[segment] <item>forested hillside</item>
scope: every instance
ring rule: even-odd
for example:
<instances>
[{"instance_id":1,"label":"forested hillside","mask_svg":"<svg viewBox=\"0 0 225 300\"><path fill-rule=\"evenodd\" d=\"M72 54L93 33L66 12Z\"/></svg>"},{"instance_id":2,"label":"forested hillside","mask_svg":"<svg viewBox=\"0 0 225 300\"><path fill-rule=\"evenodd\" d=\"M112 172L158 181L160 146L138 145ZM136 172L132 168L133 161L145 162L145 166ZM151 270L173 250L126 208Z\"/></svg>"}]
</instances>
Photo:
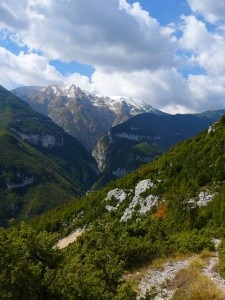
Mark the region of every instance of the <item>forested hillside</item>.
<instances>
[{"instance_id":1,"label":"forested hillside","mask_svg":"<svg viewBox=\"0 0 225 300\"><path fill-rule=\"evenodd\" d=\"M85 193L90 187L97 177L97 167L95 161L79 141L64 132L64 130L54 123L48 118L32 110L29 105L0 86L0 200L0 226L7 226L10 218L27 218L39 214L64 202L69 200L75 195L79 195Z\"/></svg>"},{"instance_id":2,"label":"forested hillside","mask_svg":"<svg viewBox=\"0 0 225 300\"><path fill-rule=\"evenodd\" d=\"M23 225L1 232L1 251L8 254L6 260L2 260L1 267L3 274L11 274L7 282L1 281L1 293L10 294L18 300L22 292L29 299L135 299L137 291L131 281L123 280L123 274L150 263L156 258L170 256L176 253L199 253L205 249L213 250L214 246L212 237L223 238L225 234L224 228L225 218L224 152L225 140L225 117L219 121L209 128L208 132L203 133L193 139L180 143L160 158L144 166L135 172L110 184L101 191L91 193L32 220L29 225ZM75 242L62 251L53 246L59 237L67 234L77 228L83 228L84 232ZM224 242L220 250L221 263L218 267L220 272L224 275ZM24 268L28 271L23 274L23 281L29 278L29 289L18 280ZM23 260L27 256L29 260Z\"/></svg>"}]
</instances>

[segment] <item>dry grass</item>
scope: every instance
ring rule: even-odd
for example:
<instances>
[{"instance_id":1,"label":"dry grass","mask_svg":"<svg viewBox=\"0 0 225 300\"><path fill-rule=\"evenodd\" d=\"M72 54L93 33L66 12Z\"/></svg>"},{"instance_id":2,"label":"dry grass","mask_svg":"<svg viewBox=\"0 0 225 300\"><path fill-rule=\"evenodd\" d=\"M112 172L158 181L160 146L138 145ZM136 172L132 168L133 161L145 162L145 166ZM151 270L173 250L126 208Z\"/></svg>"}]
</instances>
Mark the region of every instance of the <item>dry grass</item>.
<instances>
[{"instance_id":1,"label":"dry grass","mask_svg":"<svg viewBox=\"0 0 225 300\"><path fill-rule=\"evenodd\" d=\"M164 265L168 260L169 259L161 258L156 258L158 259L154 259L152 262L151 267L152 268L159 270L163 270L164 266Z\"/></svg>"},{"instance_id":2,"label":"dry grass","mask_svg":"<svg viewBox=\"0 0 225 300\"><path fill-rule=\"evenodd\" d=\"M168 206L166 202L167 201L161 201L159 204L157 209L154 215L159 218L165 218L165 217L167 214L168 210Z\"/></svg>"},{"instance_id":3,"label":"dry grass","mask_svg":"<svg viewBox=\"0 0 225 300\"><path fill-rule=\"evenodd\" d=\"M213 254L210 250L206 249L205 249L201 252L200 257L202 259L208 259L212 257L213 255Z\"/></svg>"},{"instance_id":4,"label":"dry grass","mask_svg":"<svg viewBox=\"0 0 225 300\"><path fill-rule=\"evenodd\" d=\"M225 299L225 295L215 285L208 276L201 274L199 268L195 266L190 266L186 269L183 269L177 273L173 281L170 285L170 288L175 290L175 291L171 300L221 300Z\"/></svg>"},{"instance_id":5,"label":"dry grass","mask_svg":"<svg viewBox=\"0 0 225 300\"><path fill-rule=\"evenodd\" d=\"M199 257L196 257L190 261L190 268L193 269L200 269L204 267L204 263L202 259L198 256Z\"/></svg>"},{"instance_id":6,"label":"dry grass","mask_svg":"<svg viewBox=\"0 0 225 300\"><path fill-rule=\"evenodd\" d=\"M187 254L177 253L172 256L163 258L158 258L154 259L151 263L147 264L144 266L135 270L134 269L132 273L125 273L123 279L126 280L139 280L145 275L149 272L150 269L163 270L166 263L172 263L178 261L185 260L189 258L190 258L190 254Z\"/></svg>"},{"instance_id":7,"label":"dry grass","mask_svg":"<svg viewBox=\"0 0 225 300\"><path fill-rule=\"evenodd\" d=\"M150 266L151 268L159 270L163 270L164 269L164 265L168 263L169 264L171 264L177 261L181 261L189 259L189 258L193 256L190 254L175 253L174 255L169 257L163 258L158 258L153 260Z\"/></svg>"},{"instance_id":8,"label":"dry grass","mask_svg":"<svg viewBox=\"0 0 225 300\"><path fill-rule=\"evenodd\" d=\"M150 267L151 266L147 265L135 270L131 273L128 273L128 272L124 274L123 279L123 280L128 281L140 281L142 277L148 273Z\"/></svg>"},{"instance_id":9,"label":"dry grass","mask_svg":"<svg viewBox=\"0 0 225 300\"><path fill-rule=\"evenodd\" d=\"M136 291L138 292L138 285L142 278L147 274L148 274L150 269L160 270L161 272L164 268L164 265L167 263L172 263L178 261L185 260L190 258L190 254L183 254L177 253L172 256L164 258L160 258L154 259L148 266L147 264L144 266L135 270L131 273L128 273L128 272L123 275L122 280L126 280L125 281L130 283L134 286Z\"/></svg>"}]
</instances>

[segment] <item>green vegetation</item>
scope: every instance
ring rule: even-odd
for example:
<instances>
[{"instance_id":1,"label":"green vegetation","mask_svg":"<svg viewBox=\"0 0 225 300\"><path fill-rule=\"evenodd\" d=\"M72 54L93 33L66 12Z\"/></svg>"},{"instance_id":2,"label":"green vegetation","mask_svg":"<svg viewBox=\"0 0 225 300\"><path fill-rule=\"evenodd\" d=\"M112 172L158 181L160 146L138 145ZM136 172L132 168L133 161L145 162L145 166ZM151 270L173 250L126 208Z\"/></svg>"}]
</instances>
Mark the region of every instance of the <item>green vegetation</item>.
<instances>
[{"instance_id":1,"label":"green vegetation","mask_svg":"<svg viewBox=\"0 0 225 300\"><path fill-rule=\"evenodd\" d=\"M79 144L74 145L70 139L65 136L65 148L46 148L36 147L23 141L6 127L2 126L0 141L0 208L2 225L7 225L10 217L25 218L42 212L57 204L57 207L31 219L19 225L11 218L11 228L0 230L0 299L32 299L125 300L135 299L136 291L131 282L126 282L123 275L151 263L154 259L167 257L177 254L202 253L202 259L214 248L212 237L224 237L225 213L225 158L224 154L225 142L225 117L216 123L210 132L206 132L190 140L180 143L166 154L150 163L145 165L133 173L108 184L104 189L70 200L75 193L89 181L91 176L88 172L88 157L75 152ZM178 274L177 281L180 287L173 299L220 299L220 293L205 277L197 272L201 262L195 261L186 273ZM150 179L154 185L140 195L146 197L152 194L158 196L158 203L145 214L140 214L136 211L127 222L121 222L121 217L133 198L136 185L143 179ZM109 212L105 209L107 192L116 188L131 190L130 194L118 208ZM63 250L59 250L54 246L60 237L65 236L76 228L83 228L84 232L76 241ZM7 184L21 184L26 177L35 178L34 182L23 188L7 188ZM224 276L225 245L223 240L220 250L220 271ZM83 162L83 167L73 168L76 162L75 157ZM144 144L133 149L144 152L148 145ZM15 119L5 118L5 123L11 124ZM154 291L146 298L152 299ZM115 199L111 199L111 204L115 204ZM198 292L205 288L204 294Z\"/></svg>"},{"instance_id":2,"label":"green vegetation","mask_svg":"<svg viewBox=\"0 0 225 300\"><path fill-rule=\"evenodd\" d=\"M0 268L1 272L0 277L0 299L55 299L56 294L52 289L52 283L56 276L56 271L62 259L62 256L57 249L53 249L54 242L54 238L45 232L38 233L23 224L18 229L13 228L8 231L1 229L0 232Z\"/></svg>"},{"instance_id":3,"label":"green vegetation","mask_svg":"<svg viewBox=\"0 0 225 300\"><path fill-rule=\"evenodd\" d=\"M219 246L219 265L217 266L218 268L218 270L223 278L225 278L225 241L223 237L222 242Z\"/></svg>"},{"instance_id":4,"label":"green vegetation","mask_svg":"<svg viewBox=\"0 0 225 300\"><path fill-rule=\"evenodd\" d=\"M76 195L80 195L89 189L97 177L93 169L95 161L79 142L64 132L60 127L56 125L48 118L32 110L30 106L0 86L0 226L8 226L9 219L14 218L19 220L29 218L70 200ZM49 138L50 145L43 146L41 140L46 137L47 143Z\"/></svg>"},{"instance_id":5,"label":"green vegetation","mask_svg":"<svg viewBox=\"0 0 225 300\"><path fill-rule=\"evenodd\" d=\"M85 299L130 300L135 299L136 293L132 284L123 280L122 276L126 270L131 270L147 262L151 262L153 258L168 255L173 252L176 245L171 246L170 234L171 228L162 228L162 224L158 219L138 224L125 225L115 221L108 216L103 219L92 224L91 228L84 233L77 241L61 251L54 247L57 236L44 231L40 232L24 224L5 230L0 230L0 252L1 256L0 265L1 274L0 279L0 299L21 299L21 295L27 299ZM205 242L198 246L200 250L209 246L210 240L205 237ZM188 250L196 251L196 241L188 245ZM193 238L199 239L202 233L193 233ZM182 242L186 245L184 236Z\"/></svg>"},{"instance_id":6,"label":"green vegetation","mask_svg":"<svg viewBox=\"0 0 225 300\"><path fill-rule=\"evenodd\" d=\"M213 113L199 114L198 116L186 114L188 115L170 115L166 114L162 115L157 115L149 113L138 115L125 122L111 128L110 133L102 138L99 142L104 151L103 156L105 156L107 162L106 167L99 181L95 184L94 188L99 188L105 185L111 178L111 180L121 176L122 173L127 174L144 164L160 156L180 141L190 138L203 131L216 120L218 119L222 112L218 111ZM204 181L204 173L203 177L198 179Z\"/></svg>"},{"instance_id":7,"label":"green vegetation","mask_svg":"<svg viewBox=\"0 0 225 300\"><path fill-rule=\"evenodd\" d=\"M122 282L123 274L150 263L157 258L167 257L179 253L208 253L214 246L211 240L213 236L224 237L224 179L223 175L224 161L223 147L225 135L223 118L210 133L206 132L191 140L180 143L169 152L158 159L121 179L111 183L102 190L90 193L86 196L70 202L31 220L30 224L41 232L45 230L58 233L62 236L79 227L86 228L85 233L74 243L61 252L64 260L57 272L53 286L63 292L65 299L126 299L124 295L127 290L128 300L134 298L135 291L131 283ZM126 200L117 210L110 213L105 210L107 192L115 188L133 189L139 181L150 178L156 185L145 193L146 197L150 192L159 196L159 205L144 216L135 216L126 222L120 222L121 217L130 200ZM199 290L207 285L211 287L211 297L221 298L219 292L209 284L208 279L197 274L195 269L196 284L183 285L174 299L181 299L185 289L189 291L191 295L198 295ZM199 192L215 195L213 201L204 206L193 205L199 200ZM221 250L221 272L223 275L224 248L222 243ZM196 267L197 262L191 266Z\"/></svg>"}]
</instances>

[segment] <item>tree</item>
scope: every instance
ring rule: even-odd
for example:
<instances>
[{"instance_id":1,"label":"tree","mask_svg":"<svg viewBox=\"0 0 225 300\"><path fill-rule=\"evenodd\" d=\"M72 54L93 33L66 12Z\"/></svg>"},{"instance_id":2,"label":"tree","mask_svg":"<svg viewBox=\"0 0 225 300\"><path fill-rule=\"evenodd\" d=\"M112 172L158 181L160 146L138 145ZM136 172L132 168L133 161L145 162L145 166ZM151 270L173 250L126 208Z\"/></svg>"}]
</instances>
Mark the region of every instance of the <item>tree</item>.
<instances>
[{"instance_id":1,"label":"tree","mask_svg":"<svg viewBox=\"0 0 225 300\"><path fill-rule=\"evenodd\" d=\"M24 299L28 300L43 299L58 299L52 288L52 282L54 281L56 268L60 260L61 256L58 250L53 247L54 241L53 237L46 233L45 232L39 233L27 226L22 224L19 229L13 228L9 230L0 229L0 299Z\"/></svg>"}]
</instances>

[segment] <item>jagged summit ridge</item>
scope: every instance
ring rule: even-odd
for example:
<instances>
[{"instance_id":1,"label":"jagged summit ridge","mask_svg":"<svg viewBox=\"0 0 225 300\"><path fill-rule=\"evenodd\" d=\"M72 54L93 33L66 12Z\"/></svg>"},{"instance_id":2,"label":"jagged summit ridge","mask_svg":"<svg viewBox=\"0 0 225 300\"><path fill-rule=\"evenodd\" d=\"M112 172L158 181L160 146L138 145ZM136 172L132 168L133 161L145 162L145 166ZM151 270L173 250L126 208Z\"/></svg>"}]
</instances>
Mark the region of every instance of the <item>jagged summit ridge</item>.
<instances>
[{"instance_id":1,"label":"jagged summit ridge","mask_svg":"<svg viewBox=\"0 0 225 300\"><path fill-rule=\"evenodd\" d=\"M58 97L62 96L70 98L73 98L89 94L87 92L83 91L78 87L75 85L73 84L71 85L66 86L52 85L45 87L40 88L40 92L43 92L50 95L53 94Z\"/></svg>"},{"instance_id":2,"label":"jagged summit ridge","mask_svg":"<svg viewBox=\"0 0 225 300\"><path fill-rule=\"evenodd\" d=\"M85 147L90 151L92 151L101 137L112 127L125 121L136 115L144 113L151 113L159 115L164 113L157 110L151 106L141 101L135 101L129 98L123 97L115 97L111 98L107 96L96 95L83 90L74 84L66 86L52 85L45 87L34 88L28 87L23 87L13 90L13 93L20 97L31 105L33 109L52 118L53 121L64 128L69 133L80 140Z\"/></svg>"},{"instance_id":3,"label":"jagged summit ridge","mask_svg":"<svg viewBox=\"0 0 225 300\"><path fill-rule=\"evenodd\" d=\"M127 105L136 116L136 111L148 112L163 113L155 109L150 105L141 100L133 100L132 98L123 96L109 96L98 94L91 93L82 89L74 84L64 86L56 85L49 85L51 86L36 88L38 87L23 87L29 91L27 92L35 92L39 91L48 94L46 95L51 95L55 94L56 97L79 98L88 97L91 103L96 106L106 106L111 110L115 111L118 105ZM23 89L22 87L18 89Z\"/></svg>"}]
</instances>

